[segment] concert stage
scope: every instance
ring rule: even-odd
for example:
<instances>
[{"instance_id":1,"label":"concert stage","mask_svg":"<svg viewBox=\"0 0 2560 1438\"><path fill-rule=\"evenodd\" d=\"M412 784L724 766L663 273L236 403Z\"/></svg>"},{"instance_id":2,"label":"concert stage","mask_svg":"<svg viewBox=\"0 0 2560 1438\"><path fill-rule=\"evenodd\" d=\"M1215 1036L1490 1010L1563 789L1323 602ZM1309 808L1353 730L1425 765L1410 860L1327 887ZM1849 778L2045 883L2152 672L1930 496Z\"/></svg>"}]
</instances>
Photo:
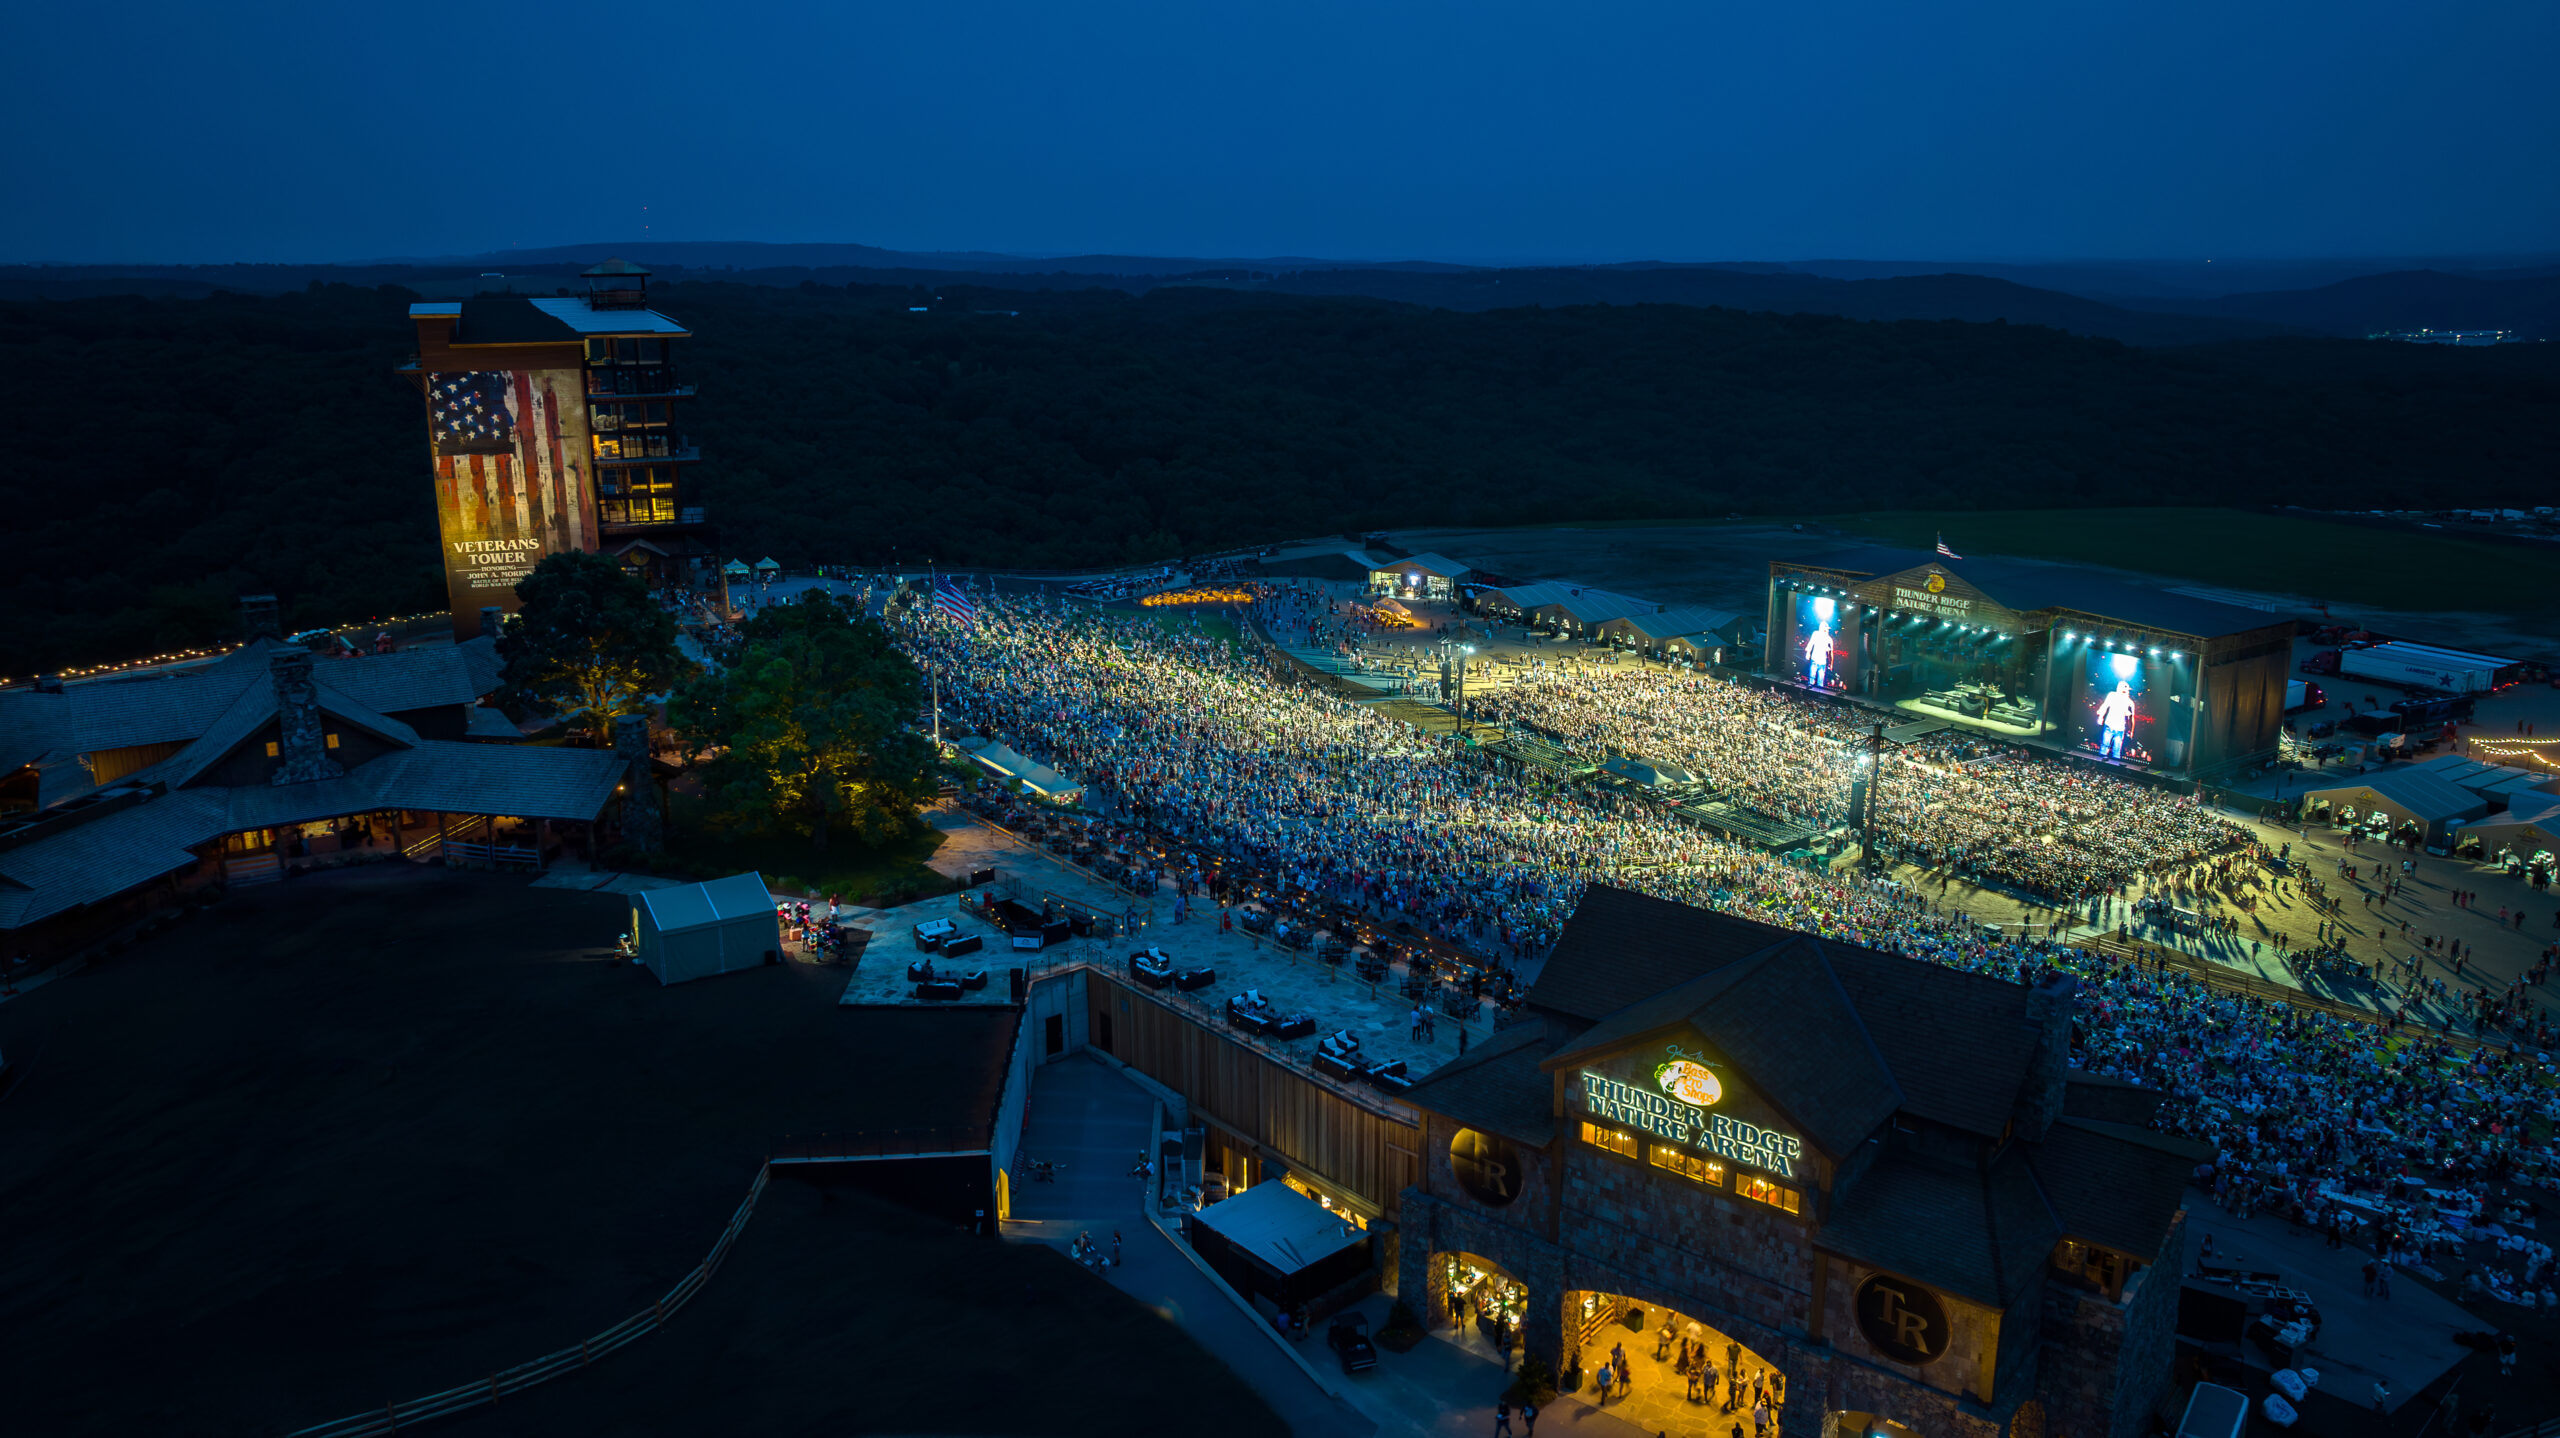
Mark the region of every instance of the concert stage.
<instances>
[{"instance_id":1,"label":"concert stage","mask_svg":"<svg viewBox=\"0 0 2560 1438\"><path fill-rule=\"evenodd\" d=\"M1900 729L1927 721L2141 771L2185 778L2262 759L2276 750L2296 621L2287 616L2139 586L2074 566L1959 559L1919 551L1869 547L1769 565L1765 671L1779 681L1876 709Z\"/></svg>"}]
</instances>

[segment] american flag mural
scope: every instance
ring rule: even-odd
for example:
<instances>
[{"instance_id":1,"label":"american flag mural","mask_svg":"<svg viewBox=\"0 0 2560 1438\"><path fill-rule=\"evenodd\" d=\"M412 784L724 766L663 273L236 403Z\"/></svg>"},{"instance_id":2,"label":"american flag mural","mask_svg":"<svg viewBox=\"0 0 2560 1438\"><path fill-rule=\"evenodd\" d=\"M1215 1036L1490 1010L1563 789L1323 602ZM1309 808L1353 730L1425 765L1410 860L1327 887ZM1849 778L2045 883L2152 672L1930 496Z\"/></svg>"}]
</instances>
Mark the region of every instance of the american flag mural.
<instances>
[{"instance_id":1,"label":"american flag mural","mask_svg":"<svg viewBox=\"0 0 2560 1438\"><path fill-rule=\"evenodd\" d=\"M483 604L515 609L514 587L548 552L595 548L598 534L589 476L592 449L581 373L567 369L455 372L430 375L427 387L431 441L450 600L457 615L475 616Z\"/></svg>"}]
</instances>

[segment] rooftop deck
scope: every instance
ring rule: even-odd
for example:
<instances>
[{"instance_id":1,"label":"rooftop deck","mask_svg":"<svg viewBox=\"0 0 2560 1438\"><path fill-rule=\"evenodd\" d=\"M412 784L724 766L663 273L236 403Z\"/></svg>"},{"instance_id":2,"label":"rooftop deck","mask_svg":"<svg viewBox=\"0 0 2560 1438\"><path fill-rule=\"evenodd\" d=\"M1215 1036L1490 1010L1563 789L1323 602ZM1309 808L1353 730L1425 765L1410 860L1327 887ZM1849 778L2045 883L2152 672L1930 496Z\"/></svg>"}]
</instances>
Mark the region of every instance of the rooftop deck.
<instances>
[{"instance_id":1,"label":"rooftop deck","mask_svg":"<svg viewBox=\"0 0 2560 1438\"><path fill-rule=\"evenodd\" d=\"M940 1006L1010 1003L1007 970L1020 967L1032 981L1084 966L1375 1106L1394 1102L1378 1090L1321 1074L1313 1064L1318 1041L1345 1029L1360 1039L1362 1057L1372 1062L1402 1059L1416 1080L1457 1055L1462 1030L1470 1047L1492 1034L1495 1008L1445 984L1433 986L1437 1033L1432 1042L1414 1042L1410 1017L1419 1000L1406 994L1407 964L1393 961L1380 982L1359 979L1356 953L1327 964L1323 931L1301 950L1239 928L1221 935L1216 906L1198 899L1187 922L1173 923L1173 890L1168 883L1155 897L1136 896L967 814L937 811L934 822L951 836L933 862L948 873L992 866L999 876L993 885L884 910L853 910L851 920L871 933L839 1002L851 1005L920 1004L906 966L924 957L912 939L915 925L943 919L983 942L980 951L936 965L942 973L984 969L988 983ZM1036 910L1047 897L1063 908L1126 919L1133 906L1140 916L1135 934L1073 937L1038 950L1016 949L1010 936L982 914L979 899L1008 897ZM1313 1034L1283 1041L1225 1025L1225 1000L1253 988L1280 1013L1303 1013L1315 1021ZM1213 966L1215 982L1191 992L1141 987L1130 978L1129 955L1153 947L1163 950L1177 969Z\"/></svg>"}]
</instances>

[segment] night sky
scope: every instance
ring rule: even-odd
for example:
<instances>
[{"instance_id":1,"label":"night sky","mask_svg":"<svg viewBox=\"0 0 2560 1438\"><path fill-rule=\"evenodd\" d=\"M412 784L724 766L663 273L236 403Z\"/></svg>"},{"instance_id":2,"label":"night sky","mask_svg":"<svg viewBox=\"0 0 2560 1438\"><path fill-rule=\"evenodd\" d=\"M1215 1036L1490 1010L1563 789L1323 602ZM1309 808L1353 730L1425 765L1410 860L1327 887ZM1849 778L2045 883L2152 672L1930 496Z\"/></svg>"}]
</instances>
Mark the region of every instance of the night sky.
<instances>
[{"instance_id":1,"label":"night sky","mask_svg":"<svg viewBox=\"0 0 2560 1438\"><path fill-rule=\"evenodd\" d=\"M0 261L303 261L434 255L632 238L851 241L907 249L1464 260L2219 258L2523 253L2560 247L2560 106L2551 99L2560 10L2548 0L1969 3L1421 3L1417 0L1043 0L1039 3L482 5L199 4L11 6Z\"/></svg>"}]
</instances>

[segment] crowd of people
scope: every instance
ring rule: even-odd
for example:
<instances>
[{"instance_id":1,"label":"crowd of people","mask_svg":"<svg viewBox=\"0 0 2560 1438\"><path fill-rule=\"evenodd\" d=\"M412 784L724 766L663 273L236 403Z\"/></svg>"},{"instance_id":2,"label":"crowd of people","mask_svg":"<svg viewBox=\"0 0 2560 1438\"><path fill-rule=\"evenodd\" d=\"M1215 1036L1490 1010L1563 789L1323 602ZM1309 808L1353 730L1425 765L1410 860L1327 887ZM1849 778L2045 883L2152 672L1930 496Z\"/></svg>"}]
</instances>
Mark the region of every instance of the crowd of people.
<instances>
[{"instance_id":1,"label":"crowd of people","mask_svg":"<svg viewBox=\"0 0 2560 1438\"><path fill-rule=\"evenodd\" d=\"M1726 842L1629 793L1553 781L1420 731L1305 681L1263 650L1183 625L1050 605L1035 597L988 596L967 626L915 611L891 616L903 644L942 684L945 723L972 723L1069 771L1101 799L1182 846L1248 863L1380 920L1403 919L1453 945L1499 958L1526 959L1550 944L1587 884L1599 881L2022 983L2062 969L2083 983L2078 1062L2165 1094L2161 1127L2211 1144L2215 1157L2197 1175L2232 1211L2277 1211L2307 1223L2364 1225L2378 1250L2421 1261L2477 1235L2458 1220L2498 1181L2560 1185L2531 1130L2560 1118L2548 1066L2514 1041L2549 1039L2538 1008L2509 1030L2510 1044L2466 1056L2430 1041L2217 991L2190 975L1981 926L1895 881L1809 867ZM1902 853L1961 860L2091 917L2124 911L2116 893L2139 875L2165 891L2237 884L2263 855L2239 830L2174 796L2013 757L1986 764L1947 743L1889 777L1880 823ZM1778 808L1822 803L1858 721L1716 679L1603 674L1536 681L1505 694L1502 706L1573 745L1675 759ZM2549 1277L2529 1252L2490 1285L2504 1297L2538 1302Z\"/></svg>"},{"instance_id":2,"label":"crowd of people","mask_svg":"<svg viewBox=\"0 0 2560 1438\"><path fill-rule=\"evenodd\" d=\"M2235 825L2165 790L1998 747L1985 754L1980 736L1946 730L1894 747L1875 782L1879 845L1896 858L2001 884L2062 905L2119 890L2129 881L2227 849L2242 839ZM1746 808L1826 828L1843 820L1856 768L1866 758L1875 717L1794 693L1704 675L1596 667L1577 671L1539 668L1479 703L1484 718L1525 724L1594 759L1619 754L1677 763Z\"/></svg>"}]
</instances>

